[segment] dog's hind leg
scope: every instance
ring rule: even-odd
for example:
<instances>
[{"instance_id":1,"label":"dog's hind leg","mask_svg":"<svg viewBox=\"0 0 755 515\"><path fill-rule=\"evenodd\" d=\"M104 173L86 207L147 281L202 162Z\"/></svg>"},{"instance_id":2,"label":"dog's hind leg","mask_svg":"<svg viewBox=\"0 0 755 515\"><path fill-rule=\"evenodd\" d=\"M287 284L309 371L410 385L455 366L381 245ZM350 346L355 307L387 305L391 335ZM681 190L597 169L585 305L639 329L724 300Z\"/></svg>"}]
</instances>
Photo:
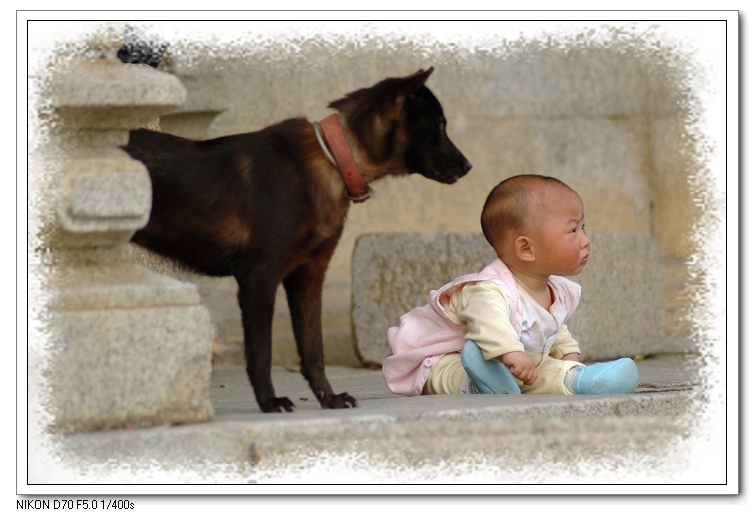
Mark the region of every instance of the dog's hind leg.
<instances>
[{"instance_id":1,"label":"dog's hind leg","mask_svg":"<svg viewBox=\"0 0 755 515\"><path fill-rule=\"evenodd\" d=\"M239 304L241 309L248 377L254 390L255 396L260 408L264 412L288 412L296 410L294 405L287 397L276 397L271 376L272 352L272 325L277 284L276 278L261 272L257 272L236 277L239 286L238 295Z\"/></svg>"},{"instance_id":2,"label":"dog's hind leg","mask_svg":"<svg viewBox=\"0 0 755 515\"><path fill-rule=\"evenodd\" d=\"M319 260L311 261L300 266L287 276L283 282L287 295L294 333L301 362L301 371L323 408L349 408L358 406L357 401L347 393L335 394L325 374L323 343L321 323L322 293L324 278L331 251L322 254Z\"/></svg>"}]
</instances>

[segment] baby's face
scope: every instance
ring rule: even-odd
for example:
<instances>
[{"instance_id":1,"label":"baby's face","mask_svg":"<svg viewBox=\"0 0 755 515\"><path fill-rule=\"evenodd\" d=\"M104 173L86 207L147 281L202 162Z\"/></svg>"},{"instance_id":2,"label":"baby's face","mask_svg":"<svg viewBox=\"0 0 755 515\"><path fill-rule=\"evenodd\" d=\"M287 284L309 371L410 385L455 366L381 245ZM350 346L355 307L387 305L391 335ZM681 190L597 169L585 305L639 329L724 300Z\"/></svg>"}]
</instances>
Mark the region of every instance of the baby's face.
<instances>
[{"instance_id":1,"label":"baby's face","mask_svg":"<svg viewBox=\"0 0 755 515\"><path fill-rule=\"evenodd\" d=\"M548 188L543 197L536 216L538 227L533 231L532 238L535 251L535 264L541 272L548 275L571 276L578 275L587 263L590 251L590 241L586 233L584 207L582 200L577 194L562 188Z\"/></svg>"}]
</instances>

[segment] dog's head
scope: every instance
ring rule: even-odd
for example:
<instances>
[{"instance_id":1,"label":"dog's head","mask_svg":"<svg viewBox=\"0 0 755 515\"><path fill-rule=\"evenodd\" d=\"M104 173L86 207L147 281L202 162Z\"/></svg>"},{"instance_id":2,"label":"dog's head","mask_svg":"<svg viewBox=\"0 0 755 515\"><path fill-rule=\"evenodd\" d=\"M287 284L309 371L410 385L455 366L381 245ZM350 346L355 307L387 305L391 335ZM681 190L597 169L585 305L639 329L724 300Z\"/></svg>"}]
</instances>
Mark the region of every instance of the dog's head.
<instances>
[{"instance_id":1,"label":"dog's head","mask_svg":"<svg viewBox=\"0 0 755 515\"><path fill-rule=\"evenodd\" d=\"M472 165L451 141L446 133L446 121L441 105L433 93L424 84L434 68L429 68L401 78L388 78L371 87L354 91L343 98L330 103L329 107L339 110L355 138L362 146L361 150L375 166L390 167L390 174L417 173L442 183L451 184L468 172Z\"/></svg>"}]
</instances>

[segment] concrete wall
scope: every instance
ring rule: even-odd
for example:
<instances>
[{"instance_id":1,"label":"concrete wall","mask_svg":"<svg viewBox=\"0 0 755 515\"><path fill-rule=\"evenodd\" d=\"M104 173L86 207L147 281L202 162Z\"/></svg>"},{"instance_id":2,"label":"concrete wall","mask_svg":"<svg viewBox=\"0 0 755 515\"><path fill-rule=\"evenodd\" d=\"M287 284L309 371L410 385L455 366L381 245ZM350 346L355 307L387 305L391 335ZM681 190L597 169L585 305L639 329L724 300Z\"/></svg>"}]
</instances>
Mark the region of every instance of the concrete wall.
<instances>
[{"instance_id":1,"label":"concrete wall","mask_svg":"<svg viewBox=\"0 0 755 515\"><path fill-rule=\"evenodd\" d=\"M689 232L701 213L687 177L697 169L686 122L693 100L685 86L685 67L673 44L666 47L630 35L614 43L593 43L587 34L579 43L563 44L553 41L506 41L477 52L457 46L451 40L425 47L409 38L388 42L375 36L334 42L328 38L288 39L206 49L171 40L165 70L180 76L190 95L182 113L162 117L163 130L197 136L197 128L181 122L212 113L203 123L215 119L207 129L207 137L252 131L294 115L316 120L329 114L326 104L348 92L388 77L409 74L420 68L436 67L427 84L444 105L450 137L472 162L475 168L455 185L446 186L415 176L387 179L374 183L374 198L351 209L345 231L327 276L325 299L326 360L333 364L359 365L352 341L349 313L351 283L350 262L356 238L363 233L403 231L436 232L479 231L479 212L489 190L504 178L525 172L557 176L575 188L585 200L588 230L650 233L657 241L664 268L667 297L666 327L669 338L683 338L691 329L685 317L690 306L689 293L694 287L685 264L694 251ZM195 278L216 325L215 363L235 362L240 355L241 330L232 280ZM297 360L281 289L275 328L275 363L294 364Z\"/></svg>"}]
</instances>

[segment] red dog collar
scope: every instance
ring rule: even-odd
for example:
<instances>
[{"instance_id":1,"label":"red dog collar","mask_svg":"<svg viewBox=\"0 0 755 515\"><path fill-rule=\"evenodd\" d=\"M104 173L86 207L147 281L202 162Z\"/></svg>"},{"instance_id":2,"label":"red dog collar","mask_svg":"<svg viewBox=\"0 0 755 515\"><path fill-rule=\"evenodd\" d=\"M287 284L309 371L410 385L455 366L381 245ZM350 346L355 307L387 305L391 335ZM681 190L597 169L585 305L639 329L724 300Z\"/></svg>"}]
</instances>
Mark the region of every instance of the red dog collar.
<instances>
[{"instance_id":1,"label":"red dog collar","mask_svg":"<svg viewBox=\"0 0 755 515\"><path fill-rule=\"evenodd\" d=\"M340 123L336 114L333 114L314 124L316 133L323 149L328 157L335 161L335 165L343 177L347 190L346 197L356 203L364 202L370 197L371 189L364 181L359 171L350 148L346 140ZM325 142L321 140L319 132L321 127Z\"/></svg>"}]
</instances>

